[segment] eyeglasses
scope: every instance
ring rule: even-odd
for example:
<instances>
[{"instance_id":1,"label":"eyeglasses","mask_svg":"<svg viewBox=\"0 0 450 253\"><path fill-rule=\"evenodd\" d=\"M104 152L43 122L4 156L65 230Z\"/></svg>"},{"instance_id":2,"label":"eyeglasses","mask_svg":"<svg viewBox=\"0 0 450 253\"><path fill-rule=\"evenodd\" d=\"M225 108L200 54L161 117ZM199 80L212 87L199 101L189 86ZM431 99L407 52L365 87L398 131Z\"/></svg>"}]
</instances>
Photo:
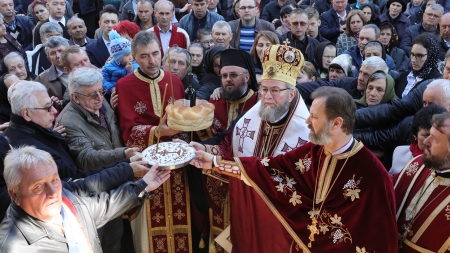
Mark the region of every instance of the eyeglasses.
<instances>
[{"instance_id":1,"label":"eyeglasses","mask_svg":"<svg viewBox=\"0 0 450 253\"><path fill-rule=\"evenodd\" d=\"M229 75L230 79L235 79L239 76L247 73L236 74L238 73L223 73L225 74L221 74L222 79L227 79Z\"/></svg>"},{"instance_id":2,"label":"eyeglasses","mask_svg":"<svg viewBox=\"0 0 450 253\"><path fill-rule=\"evenodd\" d=\"M92 99L96 99L99 96L104 96L106 94L106 90L102 89L101 88L100 90L93 92L87 95L81 94L82 93L73 92L79 95L81 95Z\"/></svg>"},{"instance_id":3,"label":"eyeglasses","mask_svg":"<svg viewBox=\"0 0 450 253\"><path fill-rule=\"evenodd\" d=\"M252 10L256 7L254 6L243 6L239 7L240 10L244 10L249 9L247 10Z\"/></svg>"},{"instance_id":4,"label":"eyeglasses","mask_svg":"<svg viewBox=\"0 0 450 253\"><path fill-rule=\"evenodd\" d=\"M201 41L200 43L204 45L209 45L214 44L214 42L212 39L210 40Z\"/></svg>"},{"instance_id":5,"label":"eyeglasses","mask_svg":"<svg viewBox=\"0 0 450 253\"><path fill-rule=\"evenodd\" d=\"M262 95L266 95L269 91L271 95L275 96L279 95L281 91L287 90L291 90L287 88L283 89L269 89L264 87L260 87L259 89L259 93Z\"/></svg>"},{"instance_id":6,"label":"eyeglasses","mask_svg":"<svg viewBox=\"0 0 450 253\"><path fill-rule=\"evenodd\" d=\"M47 112L51 112L53 107L53 103L54 104L52 100L49 105L45 107L41 108L32 108L30 109L35 109L46 110Z\"/></svg>"},{"instance_id":7,"label":"eyeglasses","mask_svg":"<svg viewBox=\"0 0 450 253\"><path fill-rule=\"evenodd\" d=\"M304 22L291 22L291 25L295 27L300 26L298 25L302 26L306 26L308 24Z\"/></svg>"},{"instance_id":8,"label":"eyeglasses","mask_svg":"<svg viewBox=\"0 0 450 253\"><path fill-rule=\"evenodd\" d=\"M426 15L430 17L433 17L437 19L441 17L441 16L435 14L427 13L425 12Z\"/></svg>"},{"instance_id":9,"label":"eyeglasses","mask_svg":"<svg viewBox=\"0 0 450 253\"><path fill-rule=\"evenodd\" d=\"M417 60L421 60L423 57L427 55L428 54L415 54L411 52L410 55L411 58L413 58L413 57Z\"/></svg>"}]
</instances>

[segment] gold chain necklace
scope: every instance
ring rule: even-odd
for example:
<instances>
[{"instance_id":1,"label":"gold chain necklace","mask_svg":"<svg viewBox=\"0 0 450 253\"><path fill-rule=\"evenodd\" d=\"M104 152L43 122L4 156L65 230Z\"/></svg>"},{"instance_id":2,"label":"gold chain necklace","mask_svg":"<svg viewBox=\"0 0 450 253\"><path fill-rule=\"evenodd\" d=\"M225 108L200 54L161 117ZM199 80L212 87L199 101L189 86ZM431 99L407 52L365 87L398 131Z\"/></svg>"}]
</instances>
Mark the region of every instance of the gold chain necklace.
<instances>
[{"instance_id":1,"label":"gold chain necklace","mask_svg":"<svg viewBox=\"0 0 450 253\"><path fill-rule=\"evenodd\" d=\"M311 224L307 226L307 229L311 231L310 232L308 247L312 249L312 243L315 239L314 240L314 235L319 234L319 230L317 226L318 221L317 220L324 204L328 196L346 164L350 156L350 155L357 143L355 142L346 159L342 166L333 182L325 195L320 207L318 210L315 210L315 206L317 187L317 181L319 176L321 157L324 151L323 147L319 158L318 169L316 176L315 186L313 198L313 205L312 210L307 214L310 214ZM328 169L328 164L327 167Z\"/></svg>"},{"instance_id":2,"label":"gold chain necklace","mask_svg":"<svg viewBox=\"0 0 450 253\"><path fill-rule=\"evenodd\" d=\"M422 208L420 212L414 215L408 223L403 225L402 227L403 231L404 231L402 235L399 236L399 248L403 248L403 242L406 238L408 236L412 236L413 234L412 227L417 218L425 211L428 206L432 203L444 192L450 187L448 186L447 186L438 194L426 205ZM418 204L425 193L426 191L434 181L436 178L436 174L434 170L433 170L429 173L434 177L432 181L425 187L425 184L422 186L420 194L414 206L409 215L410 216L415 212L418 205ZM406 210L405 213L405 219L409 216L406 216Z\"/></svg>"}]
</instances>

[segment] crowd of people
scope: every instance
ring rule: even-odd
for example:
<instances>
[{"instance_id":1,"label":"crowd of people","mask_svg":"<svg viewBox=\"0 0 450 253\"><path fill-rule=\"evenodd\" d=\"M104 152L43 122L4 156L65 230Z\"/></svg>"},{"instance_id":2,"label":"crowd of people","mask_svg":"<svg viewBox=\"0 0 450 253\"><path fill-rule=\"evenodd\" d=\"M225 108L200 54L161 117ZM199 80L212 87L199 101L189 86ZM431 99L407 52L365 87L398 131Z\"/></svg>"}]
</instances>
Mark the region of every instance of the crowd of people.
<instances>
[{"instance_id":1,"label":"crowd of people","mask_svg":"<svg viewBox=\"0 0 450 253\"><path fill-rule=\"evenodd\" d=\"M450 249L450 197L450 8L449 0L299 0L131 0L0 0L0 218L0 252L181 252L268 252L446 252ZM165 107L184 97L186 88L195 88L197 99L207 100L215 106L212 126L199 131L185 132L169 128ZM196 155L189 165L177 170L162 170L143 161L142 151L154 144L168 141L185 142L196 149Z\"/></svg>"}]
</instances>

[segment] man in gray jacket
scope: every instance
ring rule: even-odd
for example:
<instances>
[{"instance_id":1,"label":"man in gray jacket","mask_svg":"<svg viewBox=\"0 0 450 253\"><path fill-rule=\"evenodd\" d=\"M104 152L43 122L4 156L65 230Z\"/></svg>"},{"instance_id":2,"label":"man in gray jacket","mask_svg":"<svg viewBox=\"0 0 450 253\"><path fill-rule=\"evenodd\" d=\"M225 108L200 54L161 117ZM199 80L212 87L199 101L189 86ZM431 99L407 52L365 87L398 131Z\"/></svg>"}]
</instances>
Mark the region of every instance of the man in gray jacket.
<instances>
[{"instance_id":1,"label":"man in gray jacket","mask_svg":"<svg viewBox=\"0 0 450 253\"><path fill-rule=\"evenodd\" d=\"M70 154L76 162L77 167L84 169L91 169L115 163L123 159L130 158L138 153L138 148L128 148L124 147L118 126L118 122L114 112L104 98L103 81L102 75L97 69L86 67L73 69L69 77L69 83L68 87L70 96L70 101L67 105L61 112L56 120L57 123L64 126L66 130L66 134L65 139L70 149Z\"/></svg>"},{"instance_id":2,"label":"man in gray jacket","mask_svg":"<svg viewBox=\"0 0 450 253\"><path fill-rule=\"evenodd\" d=\"M170 171L157 170L157 166L153 166L139 181L127 183L114 190L96 195L92 197L80 197L63 188L64 186L59 177L56 165L49 153L35 148L26 146L12 150L5 158L5 167L4 176L9 194L13 201L7 211L7 216L0 225L0 251L13 253L17 252L102 252L99 238L96 230L107 222L117 217L130 208L139 204L141 198L148 197L150 192L158 187L170 177Z\"/></svg>"}]
</instances>

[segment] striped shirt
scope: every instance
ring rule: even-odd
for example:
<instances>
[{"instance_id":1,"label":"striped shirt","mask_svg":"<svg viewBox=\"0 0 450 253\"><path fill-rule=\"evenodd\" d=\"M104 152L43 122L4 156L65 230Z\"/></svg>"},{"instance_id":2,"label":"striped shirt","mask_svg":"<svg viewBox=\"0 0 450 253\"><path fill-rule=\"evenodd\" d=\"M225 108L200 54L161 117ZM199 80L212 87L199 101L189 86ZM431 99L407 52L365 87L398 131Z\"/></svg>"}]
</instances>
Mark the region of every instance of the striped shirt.
<instances>
[{"instance_id":1,"label":"striped shirt","mask_svg":"<svg viewBox=\"0 0 450 253\"><path fill-rule=\"evenodd\" d=\"M255 25L248 27L241 24L240 39L240 49L250 53L250 51L255 39Z\"/></svg>"}]
</instances>

